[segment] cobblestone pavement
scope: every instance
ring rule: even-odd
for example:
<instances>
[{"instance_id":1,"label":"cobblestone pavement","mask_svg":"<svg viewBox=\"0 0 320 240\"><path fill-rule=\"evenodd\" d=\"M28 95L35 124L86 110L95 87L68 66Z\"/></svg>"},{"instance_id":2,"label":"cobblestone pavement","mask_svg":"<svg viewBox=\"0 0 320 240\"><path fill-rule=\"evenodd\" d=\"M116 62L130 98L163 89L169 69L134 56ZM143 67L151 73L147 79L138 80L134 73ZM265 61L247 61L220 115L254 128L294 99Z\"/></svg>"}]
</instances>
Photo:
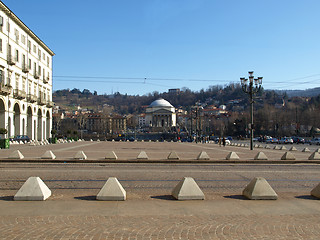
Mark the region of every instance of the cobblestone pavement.
<instances>
[{"instance_id":1,"label":"cobblestone pavement","mask_svg":"<svg viewBox=\"0 0 320 240\"><path fill-rule=\"evenodd\" d=\"M298 239L319 239L320 233L320 224L319 215L271 216L264 216L254 215L246 216L233 215L229 216L141 216L135 217L119 216L115 217L95 216L47 216L25 217L0 217L0 229L1 239L42 239L90 239L94 240L107 239L233 239L289 239L293 240Z\"/></svg>"},{"instance_id":2,"label":"cobblestone pavement","mask_svg":"<svg viewBox=\"0 0 320 240\"><path fill-rule=\"evenodd\" d=\"M310 190L320 182L320 165L316 164L158 164L151 164L65 163L0 163L0 239L48 239L53 240L82 239L254 239L320 239L320 200L310 197ZM221 148L217 146L195 144L149 143L112 143L108 146L103 143L72 143L68 145L56 145L53 150L60 157L70 157L79 150L86 150L91 158L102 158L107 150L117 150L123 159L138 155L141 150L146 150L152 159L165 158L169 151L174 150L187 159L195 158L199 150L204 150L215 159L221 159L232 149L244 158L253 158L254 153L240 148ZM45 202L18 202L12 201L14 195L29 176L40 176L52 191L52 196ZM241 195L243 189L252 178L258 176L265 177L280 197L277 201L246 201ZM183 176L193 177L205 193L206 201L175 201L170 196L171 190ZM116 176L127 191L127 202L105 202L95 201L95 196L108 177ZM27 146L16 146L9 151L19 149L29 158L41 154L52 146L31 147ZM264 150L268 156L279 158L284 151ZM0 150L1 157L6 157L11 152ZM310 154L298 152L296 156L305 158Z\"/></svg>"}]
</instances>

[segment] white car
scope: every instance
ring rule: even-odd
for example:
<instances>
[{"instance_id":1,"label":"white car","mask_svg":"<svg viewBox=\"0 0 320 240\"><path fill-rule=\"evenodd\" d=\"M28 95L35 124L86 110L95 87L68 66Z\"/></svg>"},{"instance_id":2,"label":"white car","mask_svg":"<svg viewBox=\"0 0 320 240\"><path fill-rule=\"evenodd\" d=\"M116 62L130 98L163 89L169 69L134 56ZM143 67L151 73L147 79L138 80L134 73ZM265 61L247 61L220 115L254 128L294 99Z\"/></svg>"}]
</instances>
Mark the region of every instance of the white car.
<instances>
[{"instance_id":1,"label":"white car","mask_svg":"<svg viewBox=\"0 0 320 240\"><path fill-rule=\"evenodd\" d=\"M293 139L289 137L285 137L281 138L278 142L280 144L293 144Z\"/></svg>"}]
</instances>

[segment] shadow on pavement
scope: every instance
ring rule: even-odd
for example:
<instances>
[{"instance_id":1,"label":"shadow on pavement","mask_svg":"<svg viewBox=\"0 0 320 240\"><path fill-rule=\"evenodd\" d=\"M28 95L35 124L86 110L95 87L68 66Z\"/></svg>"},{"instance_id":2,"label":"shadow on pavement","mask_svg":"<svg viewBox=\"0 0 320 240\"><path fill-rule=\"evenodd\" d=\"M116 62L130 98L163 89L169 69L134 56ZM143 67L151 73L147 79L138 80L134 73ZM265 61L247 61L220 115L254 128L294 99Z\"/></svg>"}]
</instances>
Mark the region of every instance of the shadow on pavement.
<instances>
[{"instance_id":1,"label":"shadow on pavement","mask_svg":"<svg viewBox=\"0 0 320 240\"><path fill-rule=\"evenodd\" d=\"M154 199L167 200L172 200L170 201L175 200L177 200L171 195L161 195L157 196L152 196L150 197Z\"/></svg>"},{"instance_id":2,"label":"shadow on pavement","mask_svg":"<svg viewBox=\"0 0 320 240\"><path fill-rule=\"evenodd\" d=\"M0 202L1 200L4 201L14 201L14 196L3 196L1 197L0 198Z\"/></svg>"},{"instance_id":3,"label":"shadow on pavement","mask_svg":"<svg viewBox=\"0 0 320 240\"><path fill-rule=\"evenodd\" d=\"M311 195L302 195L300 196L295 196L295 198L307 200L319 200L319 199Z\"/></svg>"},{"instance_id":4,"label":"shadow on pavement","mask_svg":"<svg viewBox=\"0 0 320 240\"><path fill-rule=\"evenodd\" d=\"M79 197L73 197L78 200L92 201L96 201L96 196L81 196Z\"/></svg>"},{"instance_id":5,"label":"shadow on pavement","mask_svg":"<svg viewBox=\"0 0 320 240\"><path fill-rule=\"evenodd\" d=\"M233 199L242 200L249 200L247 198L242 195L230 195L226 196L222 196L225 198Z\"/></svg>"}]
</instances>

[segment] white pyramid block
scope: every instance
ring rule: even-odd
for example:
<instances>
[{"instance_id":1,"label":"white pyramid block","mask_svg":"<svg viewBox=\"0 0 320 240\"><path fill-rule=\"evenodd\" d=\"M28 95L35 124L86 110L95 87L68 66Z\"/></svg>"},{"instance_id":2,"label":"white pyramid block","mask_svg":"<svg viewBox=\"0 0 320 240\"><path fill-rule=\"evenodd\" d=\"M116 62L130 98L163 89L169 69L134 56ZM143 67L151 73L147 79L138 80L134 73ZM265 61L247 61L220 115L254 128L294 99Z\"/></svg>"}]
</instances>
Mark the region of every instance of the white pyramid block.
<instances>
[{"instance_id":1,"label":"white pyramid block","mask_svg":"<svg viewBox=\"0 0 320 240\"><path fill-rule=\"evenodd\" d=\"M260 145L256 144L255 143L254 148L258 148L259 146Z\"/></svg>"},{"instance_id":2,"label":"white pyramid block","mask_svg":"<svg viewBox=\"0 0 320 240\"><path fill-rule=\"evenodd\" d=\"M320 153L319 152L315 152L311 154L308 159L311 160L320 160Z\"/></svg>"},{"instance_id":3,"label":"white pyramid block","mask_svg":"<svg viewBox=\"0 0 320 240\"><path fill-rule=\"evenodd\" d=\"M23 159L24 157L22 153L18 150L16 150L10 154L8 158L11 159Z\"/></svg>"},{"instance_id":4,"label":"white pyramid block","mask_svg":"<svg viewBox=\"0 0 320 240\"><path fill-rule=\"evenodd\" d=\"M288 149L284 146L282 146L281 145L280 150L286 150Z\"/></svg>"},{"instance_id":5,"label":"white pyramid block","mask_svg":"<svg viewBox=\"0 0 320 240\"><path fill-rule=\"evenodd\" d=\"M312 189L311 194L311 195L315 197L320 198L320 182L316 187Z\"/></svg>"},{"instance_id":6,"label":"white pyramid block","mask_svg":"<svg viewBox=\"0 0 320 240\"><path fill-rule=\"evenodd\" d=\"M184 177L176 186L173 190L172 192L172 196L178 200L204 200L205 198L204 194L195 181L192 177Z\"/></svg>"},{"instance_id":7,"label":"white pyramid block","mask_svg":"<svg viewBox=\"0 0 320 240\"><path fill-rule=\"evenodd\" d=\"M290 152L286 152L281 158L281 160L295 160L296 159L294 155Z\"/></svg>"},{"instance_id":8,"label":"white pyramid block","mask_svg":"<svg viewBox=\"0 0 320 240\"><path fill-rule=\"evenodd\" d=\"M267 145L266 144L265 149L270 149L270 147L271 146Z\"/></svg>"},{"instance_id":9,"label":"white pyramid block","mask_svg":"<svg viewBox=\"0 0 320 240\"><path fill-rule=\"evenodd\" d=\"M51 191L42 180L38 177L29 177L27 180L14 196L14 200L17 201L43 201L47 199L47 198L51 196Z\"/></svg>"},{"instance_id":10,"label":"white pyramid block","mask_svg":"<svg viewBox=\"0 0 320 240\"><path fill-rule=\"evenodd\" d=\"M276 200L278 197L276 193L265 179L261 177L256 177L249 183L243 191L243 195L249 199L254 200Z\"/></svg>"},{"instance_id":11,"label":"white pyramid block","mask_svg":"<svg viewBox=\"0 0 320 240\"><path fill-rule=\"evenodd\" d=\"M234 152L231 152L226 156L226 160L239 160L239 156Z\"/></svg>"},{"instance_id":12,"label":"white pyramid block","mask_svg":"<svg viewBox=\"0 0 320 240\"><path fill-rule=\"evenodd\" d=\"M307 147L303 149L302 152L310 152L310 151Z\"/></svg>"},{"instance_id":13,"label":"white pyramid block","mask_svg":"<svg viewBox=\"0 0 320 240\"><path fill-rule=\"evenodd\" d=\"M83 160L87 159L87 158L86 154L82 151L79 151L75 154L74 159Z\"/></svg>"},{"instance_id":14,"label":"white pyramid block","mask_svg":"<svg viewBox=\"0 0 320 240\"><path fill-rule=\"evenodd\" d=\"M254 160L268 160L267 156L262 152L259 152L254 158Z\"/></svg>"},{"instance_id":15,"label":"white pyramid block","mask_svg":"<svg viewBox=\"0 0 320 240\"><path fill-rule=\"evenodd\" d=\"M293 146L293 147L290 148L289 151L297 151L297 148Z\"/></svg>"},{"instance_id":16,"label":"white pyramid block","mask_svg":"<svg viewBox=\"0 0 320 240\"><path fill-rule=\"evenodd\" d=\"M117 179L118 178L112 177L110 177L100 191L96 197L97 200L108 201L122 201L126 200L126 192L122 186Z\"/></svg>"},{"instance_id":17,"label":"white pyramid block","mask_svg":"<svg viewBox=\"0 0 320 240\"><path fill-rule=\"evenodd\" d=\"M259 148L263 148L263 145L259 144L258 147Z\"/></svg>"},{"instance_id":18,"label":"white pyramid block","mask_svg":"<svg viewBox=\"0 0 320 240\"><path fill-rule=\"evenodd\" d=\"M280 147L279 146L275 146L274 149L275 150L280 150Z\"/></svg>"},{"instance_id":19,"label":"white pyramid block","mask_svg":"<svg viewBox=\"0 0 320 240\"><path fill-rule=\"evenodd\" d=\"M145 151L141 151L137 157L137 159L142 160L148 160L149 158L146 153Z\"/></svg>"},{"instance_id":20,"label":"white pyramid block","mask_svg":"<svg viewBox=\"0 0 320 240\"><path fill-rule=\"evenodd\" d=\"M320 148L319 148L314 151L320 153Z\"/></svg>"},{"instance_id":21,"label":"white pyramid block","mask_svg":"<svg viewBox=\"0 0 320 240\"><path fill-rule=\"evenodd\" d=\"M56 157L53 153L53 152L49 150L45 152L41 157L41 159L56 159Z\"/></svg>"},{"instance_id":22,"label":"white pyramid block","mask_svg":"<svg viewBox=\"0 0 320 240\"><path fill-rule=\"evenodd\" d=\"M112 160L117 160L118 158L114 151L111 151L110 153L109 151L105 157L105 159Z\"/></svg>"},{"instance_id":23,"label":"white pyramid block","mask_svg":"<svg viewBox=\"0 0 320 240\"><path fill-rule=\"evenodd\" d=\"M174 152L170 152L170 153L167 158L167 159L174 160L179 160L180 159L176 152L172 151Z\"/></svg>"},{"instance_id":24,"label":"white pyramid block","mask_svg":"<svg viewBox=\"0 0 320 240\"><path fill-rule=\"evenodd\" d=\"M210 157L208 155L205 151L201 151L197 158L197 160L210 160Z\"/></svg>"}]
</instances>

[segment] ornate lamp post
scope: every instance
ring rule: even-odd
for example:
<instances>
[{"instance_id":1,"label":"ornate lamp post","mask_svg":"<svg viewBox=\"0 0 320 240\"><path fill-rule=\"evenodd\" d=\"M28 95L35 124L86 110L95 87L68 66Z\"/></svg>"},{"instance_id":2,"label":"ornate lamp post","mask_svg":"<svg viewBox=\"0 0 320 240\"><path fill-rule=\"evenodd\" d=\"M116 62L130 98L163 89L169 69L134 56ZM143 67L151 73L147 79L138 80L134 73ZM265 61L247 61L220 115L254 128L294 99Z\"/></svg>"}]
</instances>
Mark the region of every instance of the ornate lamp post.
<instances>
[{"instance_id":1,"label":"ornate lamp post","mask_svg":"<svg viewBox=\"0 0 320 240\"><path fill-rule=\"evenodd\" d=\"M244 77L240 78L242 89L245 93L249 95L250 103L250 116L251 120L249 125L250 135L250 150L253 150L253 132L254 128L253 121L253 102L254 104L253 96L254 94L259 92L261 90L262 80L263 79L262 77L254 78L253 73L253 71L249 71L249 79L245 78Z\"/></svg>"}]
</instances>

